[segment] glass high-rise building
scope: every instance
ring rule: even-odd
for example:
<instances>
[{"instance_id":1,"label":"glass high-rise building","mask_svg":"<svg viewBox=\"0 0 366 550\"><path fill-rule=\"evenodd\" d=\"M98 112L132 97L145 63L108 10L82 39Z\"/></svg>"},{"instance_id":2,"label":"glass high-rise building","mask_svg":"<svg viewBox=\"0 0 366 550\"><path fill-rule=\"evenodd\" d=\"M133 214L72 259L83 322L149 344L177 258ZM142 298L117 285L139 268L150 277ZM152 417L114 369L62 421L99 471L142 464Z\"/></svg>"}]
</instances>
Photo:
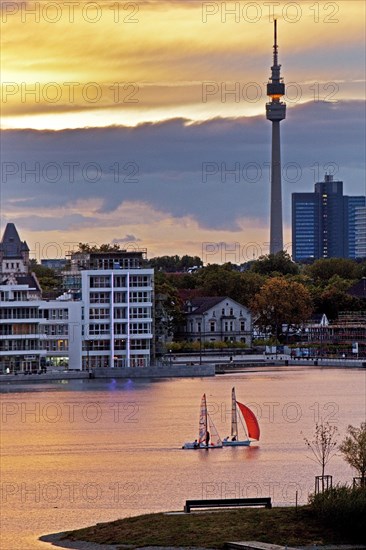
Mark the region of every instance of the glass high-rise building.
<instances>
[{"instance_id":1,"label":"glass high-rise building","mask_svg":"<svg viewBox=\"0 0 366 550\"><path fill-rule=\"evenodd\" d=\"M332 175L326 175L323 182L316 182L314 193L292 193L292 238L293 258L296 262L310 259L329 258L333 257L356 258L356 208L366 206L366 196L343 196L343 181L334 181Z\"/></svg>"},{"instance_id":2,"label":"glass high-rise building","mask_svg":"<svg viewBox=\"0 0 366 550\"><path fill-rule=\"evenodd\" d=\"M355 258L366 258L366 207L357 207L355 210Z\"/></svg>"}]
</instances>

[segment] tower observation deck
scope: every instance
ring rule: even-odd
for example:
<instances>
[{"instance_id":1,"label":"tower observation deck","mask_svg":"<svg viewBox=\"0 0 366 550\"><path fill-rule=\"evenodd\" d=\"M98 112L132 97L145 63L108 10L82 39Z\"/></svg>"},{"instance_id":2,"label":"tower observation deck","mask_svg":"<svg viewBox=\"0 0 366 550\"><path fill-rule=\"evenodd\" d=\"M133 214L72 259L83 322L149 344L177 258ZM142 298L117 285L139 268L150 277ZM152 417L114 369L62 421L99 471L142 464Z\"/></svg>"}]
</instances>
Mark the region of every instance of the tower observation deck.
<instances>
[{"instance_id":1,"label":"tower observation deck","mask_svg":"<svg viewBox=\"0 0 366 550\"><path fill-rule=\"evenodd\" d=\"M274 254L283 250L282 199L281 170L280 131L280 121L286 119L286 104L280 101L285 93L285 85L280 74L281 66L278 62L277 27L277 20L274 20L274 27L273 65L271 68L271 76L267 85L267 94L271 100L266 105L266 118L272 122L272 148L271 171L271 200L270 223L270 254Z\"/></svg>"}]
</instances>

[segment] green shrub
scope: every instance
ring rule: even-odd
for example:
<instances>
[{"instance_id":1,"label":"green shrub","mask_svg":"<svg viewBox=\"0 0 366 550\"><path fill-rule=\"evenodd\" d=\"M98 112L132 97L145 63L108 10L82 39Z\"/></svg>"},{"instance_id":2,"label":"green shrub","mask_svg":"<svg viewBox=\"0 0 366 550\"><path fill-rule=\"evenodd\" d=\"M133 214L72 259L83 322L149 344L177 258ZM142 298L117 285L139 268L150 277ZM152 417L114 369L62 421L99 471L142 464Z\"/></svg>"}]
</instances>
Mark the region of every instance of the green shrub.
<instances>
[{"instance_id":1,"label":"green shrub","mask_svg":"<svg viewBox=\"0 0 366 550\"><path fill-rule=\"evenodd\" d=\"M313 512L327 524L331 527L343 533L347 532L359 542L366 542L365 517L366 519L366 487L353 488L346 486L338 485L333 488L317 494L310 495L309 500L311 511Z\"/></svg>"}]
</instances>

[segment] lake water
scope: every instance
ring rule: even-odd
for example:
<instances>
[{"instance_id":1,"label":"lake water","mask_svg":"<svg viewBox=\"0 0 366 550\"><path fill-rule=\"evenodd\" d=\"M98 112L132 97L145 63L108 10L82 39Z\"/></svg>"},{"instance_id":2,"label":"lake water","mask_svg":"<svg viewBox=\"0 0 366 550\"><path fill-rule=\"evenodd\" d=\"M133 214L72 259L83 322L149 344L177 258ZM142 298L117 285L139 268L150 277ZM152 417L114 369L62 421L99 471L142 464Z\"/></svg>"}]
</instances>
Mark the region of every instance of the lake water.
<instances>
[{"instance_id":1,"label":"lake water","mask_svg":"<svg viewBox=\"0 0 366 550\"><path fill-rule=\"evenodd\" d=\"M320 474L319 466L310 460L302 437L314 434L315 422L321 418L337 425L342 439L348 424L358 425L366 418L366 371L354 369L268 368L237 375L227 375L201 379L178 379L153 381L97 380L15 386L8 385L2 388L1 467L1 550L27 550L51 548L36 539L43 534L78 528L95 523L143 513L182 509L187 498L271 496L275 505L294 505L297 490L299 502L306 502L308 494L314 488L314 476ZM249 405L257 414L261 429L261 440L258 445L248 448L227 448L211 450L181 450L181 444L197 438L200 398L205 391L212 417L222 438L230 434L230 397L232 385L236 388L237 399ZM333 482L350 482L354 474L340 456L335 456L330 462L326 473L333 475Z\"/></svg>"}]
</instances>

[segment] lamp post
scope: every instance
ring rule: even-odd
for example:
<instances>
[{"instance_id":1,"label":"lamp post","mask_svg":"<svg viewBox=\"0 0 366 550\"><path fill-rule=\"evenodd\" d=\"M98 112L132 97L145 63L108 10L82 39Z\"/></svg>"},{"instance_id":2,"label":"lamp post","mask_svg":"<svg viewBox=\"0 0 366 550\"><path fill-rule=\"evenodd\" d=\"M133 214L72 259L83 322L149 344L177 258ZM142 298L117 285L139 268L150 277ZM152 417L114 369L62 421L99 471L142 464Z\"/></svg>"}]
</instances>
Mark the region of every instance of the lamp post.
<instances>
[{"instance_id":1,"label":"lamp post","mask_svg":"<svg viewBox=\"0 0 366 550\"><path fill-rule=\"evenodd\" d=\"M169 353L169 357L170 369L172 366L172 351L170 348Z\"/></svg>"}]
</instances>

